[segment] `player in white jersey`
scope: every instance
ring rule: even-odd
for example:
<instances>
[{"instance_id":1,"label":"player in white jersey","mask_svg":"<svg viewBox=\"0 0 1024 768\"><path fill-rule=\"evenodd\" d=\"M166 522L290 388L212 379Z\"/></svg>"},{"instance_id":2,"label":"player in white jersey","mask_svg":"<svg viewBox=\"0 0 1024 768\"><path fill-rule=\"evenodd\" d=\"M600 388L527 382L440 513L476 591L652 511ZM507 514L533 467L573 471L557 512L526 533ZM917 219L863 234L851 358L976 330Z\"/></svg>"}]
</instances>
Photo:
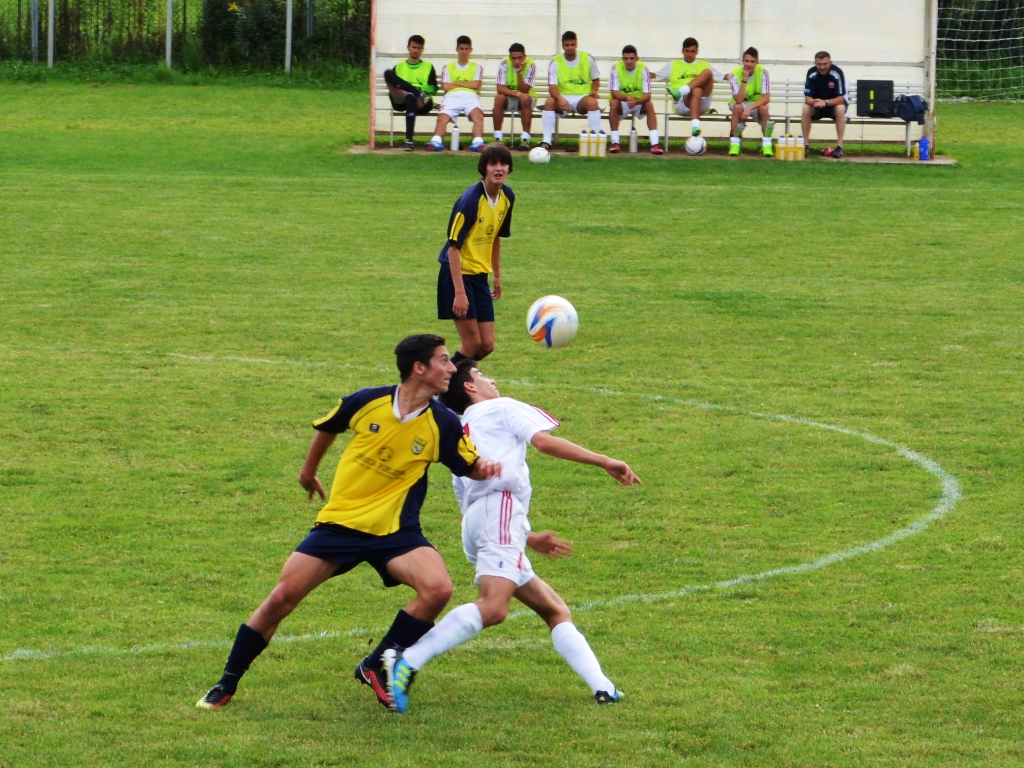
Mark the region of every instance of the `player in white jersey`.
<instances>
[{"instance_id":1,"label":"player in white jersey","mask_svg":"<svg viewBox=\"0 0 1024 768\"><path fill-rule=\"evenodd\" d=\"M526 457L528 443L547 455L601 467L624 486L641 482L626 463L585 449L549 433L560 423L541 409L500 395L493 382L479 371L473 359L460 360L442 402L463 416L464 429L472 438L482 459L501 461L501 477L479 482L454 481L456 495L463 513L462 537L466 558L475 565L479 600L456 608L412 646L405 650L400 661L392 651L384 660L395 709L404 713L409 707L408 691L418 671L431 659L474 637L486 627L498 624L505 620L513 596L533 610L549 625L554 646L591 689L598 704L617 702L624 696L606 676L585 638L572 623L570 611L560 596L534 573L524 548L528 547L555 558L570 554L573 548L552 531L532 533L528 519L531 487Z\"/></svg>"}]
</instances>

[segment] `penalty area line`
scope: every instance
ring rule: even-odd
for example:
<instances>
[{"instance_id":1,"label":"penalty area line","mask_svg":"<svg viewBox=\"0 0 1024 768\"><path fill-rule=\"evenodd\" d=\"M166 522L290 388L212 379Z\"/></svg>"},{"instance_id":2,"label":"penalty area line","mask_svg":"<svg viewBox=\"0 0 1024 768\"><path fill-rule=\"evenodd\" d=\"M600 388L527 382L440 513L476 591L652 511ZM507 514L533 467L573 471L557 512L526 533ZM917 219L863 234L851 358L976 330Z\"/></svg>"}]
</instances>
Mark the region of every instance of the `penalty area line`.
<instances>
[{"instance_id":1,"label":"penalty area line","mask_svg":"<svg viewBox=\"0 0 1024 768\"><path fill-rule=\"evenodd\" d=\"M892 450L903 458L919 466L938 480L943 494L935 507L906 526L871 542L855 546L806 562L705 584L688 585L677 589L658 593L621 595L617 597L587 601L570 607L574 611L585 611L640 602L648 604L674 599L706 591L722 590L784 576L818 571L832 565L858 556L877 552L922 532L952 511L962 496L958 479L944 469L934 460L905 446L865 432L800 417L742 410L736 407L666 396L622 392L603 388L583 387L569 387L558 385L563 389L570 389L609 396L634 397L711 410L729 411L755 418L775 421L852 436ZM0 661L40 660L90 654L126 655L232 646L233 640L215 640L152 644L122 648L103 646L87 646L72 650L50 651L19 649L0 656ZM370 634L382 634L386 629L359 629L328 631L289 636L276 636L273 643L294 643ZM531 610L518 610L508 614L509 621L535 615ZM223 358L219 359L253 363L264 362L254 358ZM509 380L509 383L532 387L539 385L525 380ZM152 353L198 360L217 359L162 353Z\"/></svg>"}]
</instances>

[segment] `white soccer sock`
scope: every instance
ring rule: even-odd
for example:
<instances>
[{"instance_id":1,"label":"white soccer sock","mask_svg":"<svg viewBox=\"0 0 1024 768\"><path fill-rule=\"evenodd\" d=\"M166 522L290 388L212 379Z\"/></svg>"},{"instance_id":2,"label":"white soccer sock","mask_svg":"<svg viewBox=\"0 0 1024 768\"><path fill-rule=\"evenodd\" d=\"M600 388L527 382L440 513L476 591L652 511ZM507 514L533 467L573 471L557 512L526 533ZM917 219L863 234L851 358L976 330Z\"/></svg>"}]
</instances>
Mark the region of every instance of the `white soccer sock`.
<instances>
[{"instance_id":1,"label":"white soccer sock","mask_svg":"<svg viewBox=\"0 0 1024 768\"><path fill-rule=\"evenodd\" d=\"M601 112L598 110L591 110L587 115L588 126L591 131L599 131L601 127Z\"/></svg>"},{"instance_id":2,"label":"white soccer sock","mask_svg":"<svg viewBox=\"0 0 1024 768\"><path fill-rule=\"evenodd\" d=\"M443 143L442 138L440 135L435 135L431 137L430 143L434 143L441 144Z\"/></svg>"},{"instance_id":3,"label":"white soccer sock","mask_svg":"<svg viewBox=\"0 0 1024 768\"><path fill-rule=\"evenodd\" d=\"M474 137L471 142L473 146L484 143L484 139L481 137Z\"/></svg>"},{"instance_id":4,"label":"white soccer sock","mask_svg":"<svg viewBox=\"0 0 1024 768\"><path fill-rule=\"evenodd\" d=\"M763 147L769 147L772 145L772 141L771 137L762 137L762 143Z\"/></svg>"},{"instance_id":5,"label":"white soccer sock","mask_svg":"<svg viewBox=\"0 0 1024 768\"><path fill-rule=\"evenodd\" d=\"M542 111L542 119L543 141L546 143L551 144L557 118L556 111Z\"/></svg>"},{"instance_id":6,"label":"white soccer sock","mask_svg":"<svg viewBox=\"0 0 1024 768\"><path fill-rule=\"evenodd\" d=\"M652 129L649 133L650 143L651 141L652 146L658 145L660 140L659 135L657 129Z\"/></svg>"},{"instance_id":7,"label":"white soccer sock","mask_svg":"<svg viewBox=\"0 0 1024 768\"><path fill-rule=\"evenodd\" d=\"M615 691L615 686L603 673L599 662L585 638L571 622L565 622L555 626L551 633L552 642L559 653L576 673L582 678L595 694L599 691L604 691L610 694Z\"/></svg>"},{"instance_id":8,"label":"white soccer sock","mask_svg":"<svg viewBox=\"0 0 1024 768\"><path fill-rule=\"evenodd\" d=\"M620 143L620 132L616 130L611 130L611 143Z\"/></svg>"},{"instance_id":9,"label":"white soccer sock","mask_svg":"<svg viewBox=\"0 0 1024 768\"><path fill-rule=\"evenodd\" d=\"M497 142L501 142L503 139L503 131L495 130L494 133L494 140Z\"/></svg>"},{"instance_id":10,"label":"white soccer sock","mask_svg":"<svg viewBox=\"0 0 1024 768\"><path fill-rule=\"evenodd\" d=\"M701 127L701 123L699 119L695 118L690 120L691 129L694 128L700 129Z\"/></svg>"},{"instance_id":11,"label":"white soccer sock","mask_svg":"<svg viewBox=\"0 0 1024 768\"><path fill-rule=\"evenodd\" d=\"M730 137L730 142L731 144L740 145L741 141L740 137L735 136L731 136L733 137Z\"/></svg>"},{"instance_id":12,"label":"white soccer sock","mask_svg":"<svg viewBox=\"0 0 1024 768\"><path fill-rule=\"evenodd\" d=\"M475 603L469 603L458 607L449 612L440 622L424 635L412 646L403 652L402 657L414 670L419 670L431 659L471 639L484 628L480 612Z\"/></svg>"},{"instance_id":13,"label":"white soccer sock","mask_svg":"<svg viewBox=\"0 0 1024 768\"><path fill-rule=\"evenodd\" d=\"M680 99L683 99L691 93L691 86L685 85L680 88Z\"/></svg>"},{"instance_id":14,"label":"white soccer sock","mask_svg":"<svg viewBox=\"0 0 1024 768\"><path fill-rule=\"evenodd\" d=\"M522 142L530 142L532 138L530 133L524 131L523 133L522 131L520 138Z\"/></svg>"}]
</instances>

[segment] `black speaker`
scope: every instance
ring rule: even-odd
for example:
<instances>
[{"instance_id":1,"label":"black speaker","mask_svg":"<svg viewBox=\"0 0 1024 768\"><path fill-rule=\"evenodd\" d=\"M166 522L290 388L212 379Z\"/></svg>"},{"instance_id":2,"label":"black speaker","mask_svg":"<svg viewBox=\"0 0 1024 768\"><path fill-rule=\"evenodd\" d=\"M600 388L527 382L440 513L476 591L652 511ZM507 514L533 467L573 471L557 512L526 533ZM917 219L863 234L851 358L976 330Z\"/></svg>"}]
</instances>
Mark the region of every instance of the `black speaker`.
<instances>
[{"instance_id":1,"label":"black speaker","mask_svg":"<svg viewBox=\"0 0 1024 768\"><path fill-rule=\"evenodd\" d=\"M878 117L889 118L894 116L894 86L892 80L857 80L857 117Z\"/></svg>"}]
</instances>

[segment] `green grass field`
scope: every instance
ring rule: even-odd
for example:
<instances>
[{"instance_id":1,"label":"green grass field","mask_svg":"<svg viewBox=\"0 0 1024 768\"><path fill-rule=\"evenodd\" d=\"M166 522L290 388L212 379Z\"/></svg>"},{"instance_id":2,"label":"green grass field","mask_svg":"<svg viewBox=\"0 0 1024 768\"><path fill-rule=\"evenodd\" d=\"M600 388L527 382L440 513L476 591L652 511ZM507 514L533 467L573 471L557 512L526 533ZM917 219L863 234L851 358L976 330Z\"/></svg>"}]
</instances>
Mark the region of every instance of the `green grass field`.
<instances>
[{"instance_id":1,"label":"green grass field","mask_svg":"<svg viewBox=\"0 0 1024 768\"><path fill-rule=\"evenodd\" d=\"M503 248L505 295L498 305L498 349L486 366L504 389L561 417L560 435L628 460L646 484L623 490L598 471L534 455L533 527L557 529L577 546L573 558L534 565L564 595L626 703L600 709L553 649L540 620L522 615L431 664L419 677L408 716L388 716L350 673L411 592L383 589L368 566L323 586L288 620L226 709L208 714L192 706L218 677L236 628L265 595L318 511L294 482L317 418L353 388L394 381L391 347L405 333L454 330L434 317L435 258L454 197L475 178L472 159L453 156L351 156L346 147L365 138L363 93L262 88L0 85L0 658L0 766L368 765L1019 766L1024 760L1022 456L1024 105L941 105L938 148L960 160L956 168L613 159L592 163L559 156L547 167L519 163L510 181L518 195L513 235ZM962 497L943 519L878 551L730 587L715 583L807 563L888 537L954 501L937 477L887 444L771 415L810 420L907 446L954 476ZM423 522L457 583L453 606L474 598L446 470L435 468ZM581 312L581 334L568 350L543 351L524 334L525 308L546 292L567 295ZM333 449L320 474L328 482L340 452Z\"/></svg>"}]
</instances>

